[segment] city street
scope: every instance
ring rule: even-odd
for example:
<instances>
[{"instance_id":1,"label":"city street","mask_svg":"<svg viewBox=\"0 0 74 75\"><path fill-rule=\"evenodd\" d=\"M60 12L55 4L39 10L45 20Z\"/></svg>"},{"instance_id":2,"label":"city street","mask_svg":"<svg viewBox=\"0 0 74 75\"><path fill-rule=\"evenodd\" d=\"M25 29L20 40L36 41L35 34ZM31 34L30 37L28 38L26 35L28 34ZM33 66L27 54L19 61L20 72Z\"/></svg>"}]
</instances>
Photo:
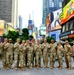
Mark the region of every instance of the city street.
<instances>
[{"instance_id":1,"label":"city street","mask_svg":"<svg viewBox=\"0 0 74 75\"><path fill-rule=\"evenodd\" d=\"M64 67L62 70L60 70L57 68L58 64L58 62L55 63L55 68L54 69L46 68L48 69L41 68L38 70L35 68L32 69L34 70L28 70L30 69L26 68L26 71L21 71L20 69L16 70L12 69L11 70L7 70L2 68L2 63L0 61L0 75L74 75L74 69L69 70L65 69L66 66L64 61L64 65L63 63ZM72 59L72 65L74 68L74 63Z\"/></svg>"}]
</instances>

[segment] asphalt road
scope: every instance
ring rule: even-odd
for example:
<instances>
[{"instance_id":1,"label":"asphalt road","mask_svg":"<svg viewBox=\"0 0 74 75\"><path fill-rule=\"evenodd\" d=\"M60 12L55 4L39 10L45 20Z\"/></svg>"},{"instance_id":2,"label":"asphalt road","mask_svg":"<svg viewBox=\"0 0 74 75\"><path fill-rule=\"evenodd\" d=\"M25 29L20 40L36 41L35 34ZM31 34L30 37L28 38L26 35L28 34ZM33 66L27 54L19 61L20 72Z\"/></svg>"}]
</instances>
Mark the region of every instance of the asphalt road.
<instances>
[{"instance_id":1,"label":"asphalt road","mask_svg":"<svg viewBox=\"0 0 74 75\"><path fill-rule=\"evenodd\" d=\"M33 70L31 70L27 68L26 67L26 71L22 71L19 69L17 70L13 69L7 70L2 68L2 62L0 60L0 75L74 75L74 69L72 68L71 70L68 70L65 68L66 66L65 62L63 62L63 69L60 70L56 67L58 66L58 62L56 60L55 64L55 68L54 69L46 68L47 69L41 68L37 70L34 66ZM72 67L74 67L74 61L72 59L71 61ZM43 62L42 65L43 67Z\"/></svg>"}]
</instances>

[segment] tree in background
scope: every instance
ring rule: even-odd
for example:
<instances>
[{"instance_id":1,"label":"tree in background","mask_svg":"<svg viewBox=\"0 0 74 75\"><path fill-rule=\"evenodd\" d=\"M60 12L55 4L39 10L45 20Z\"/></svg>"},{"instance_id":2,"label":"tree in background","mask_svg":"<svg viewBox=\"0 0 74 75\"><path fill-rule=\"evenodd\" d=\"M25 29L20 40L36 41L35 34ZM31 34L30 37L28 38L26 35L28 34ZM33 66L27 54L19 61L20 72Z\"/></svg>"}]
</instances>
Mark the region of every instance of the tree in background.
<instances>
[{"instance_id":1,"label":"tree in background","mask_svg":"<svg viewBox=\"0 0 74 75\"><path fill-rule=\"evenodd\" d=\"M24 40L28 40L29 38L29 32L27 28L23 28L22 31L22 35L20 37L21 41Z\"/></svg>"},{"instance_id":2,"label":"tree in background","mask_svg":"<svg viewBox=\"0 0 74 75\"><path fill-rule=\"evenodd\" d=\"M19 33L16 31L8 31L8 32L7 36L6 34L3 34L4 39L5 38L9 38L7 39L11 38L13 41L14 44L16 40L18 37L19 39Z\"/></svg>"},{"instance_id":3,"label":"tree in background","mask_svg":"<svg viewBox=\"0 0 74 75\"><path fill-rule=\"evenodd\" d=\"M46 37L48 43L50 43L52 39L55 41L56 41L53 37L49 36Z\"/></svg>"}]
</instances>

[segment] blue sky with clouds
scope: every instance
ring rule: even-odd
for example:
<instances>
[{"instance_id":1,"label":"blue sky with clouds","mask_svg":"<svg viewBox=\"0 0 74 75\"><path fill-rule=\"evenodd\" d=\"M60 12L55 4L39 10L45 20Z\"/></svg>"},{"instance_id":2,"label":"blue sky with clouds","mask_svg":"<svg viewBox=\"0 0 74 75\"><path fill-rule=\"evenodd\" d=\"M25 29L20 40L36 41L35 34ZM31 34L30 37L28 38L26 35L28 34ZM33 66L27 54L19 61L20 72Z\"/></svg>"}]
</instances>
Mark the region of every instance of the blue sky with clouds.
<instances>
[{"instance_id":1,"label":"blue sky with clouds","mask_svg":"<svg viewBox=\"0 0 74 75\"><path fill-rule=\"evenodd\" d=\"M18 9L19 8L18 12L19 10L19 15L21 15L23 19L23 28L27 25L28 25L29 14L31 14L32 17L30 18L34 19L35 25L37 27L39 27L42 22L42 0L19 0L18 7L19 5Z\"/></svg>"}]
</instances>

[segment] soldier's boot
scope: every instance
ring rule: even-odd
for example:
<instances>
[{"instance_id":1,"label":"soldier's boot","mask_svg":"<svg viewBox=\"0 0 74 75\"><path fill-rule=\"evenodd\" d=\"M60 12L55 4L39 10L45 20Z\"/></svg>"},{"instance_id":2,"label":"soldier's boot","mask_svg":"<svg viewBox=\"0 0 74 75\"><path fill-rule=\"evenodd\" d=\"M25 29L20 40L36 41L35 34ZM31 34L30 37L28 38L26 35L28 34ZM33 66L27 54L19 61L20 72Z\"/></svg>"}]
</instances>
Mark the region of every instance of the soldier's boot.
<instances>
[{"instance_id":1,"label":"soldier's boot","mask_svg":"<svg viewBox=\"0 0 74 75\"><path fill-rule=\"evenodd\" d=\"M25 71L25 68L21 68L22 71Z\"/></svg>"},{"instance_id":2,"label":"soldier's boot","mask_svg":"<svg viewBox=\"0 0 74 75\"><path fill-rule=\"evenodd\" d=\"M15 70L18 70L18 68L19 67L15 66Z\"/></svg>"},{"instance_id":3,"label":"soldier's boot","mask_svg":"<svg viewBox=\"0 0 74 75\"><path fill-rule=\"evenodd\" d=\"M71 67L66 68L69 70L71 70Z\"/></svg>"},{"instance_id":4,"label":"soldier's boot","mask_svg":"<svg viewBox=\"0 0 74 75\"><path fill-rule=\"evenodd\" d=\"M42 66L38 66L41 68L42 68Z\"/></svg>"},{"instance_id":5,"label":"soldier's boot","mask_svg":"<svg viewBox=\"0 0 74 75\"><path fill-rule=\"evenodd\" d=\"M59 69L62 69L62 66L60 66Z\"/></svg>"},{"instance_id":6,"label":"soldier's boot","mask_svg":"<svg viewBox=\"0 0 74 75\"><path fill-rule=\"evenodd\" d=\"M44 65L44 68L46 68L46 65Z\"/></svg>"},{"instance_id":7,"label":"soldier's boot","mask_svg":"<svg viewBox=\"0 0 74 75\"><path fill-rule=\"evenodd\" d=\"M59 66L56 67L59 68L60 68L60 64Z\"/></svg>"},{"instance_id":8,"label":"soldier's boot","mask_svg":"<svg viewBox=\"0 0 74 75\"><path fill-rule=\"evenodd\" d=\"M12 66L10 64L9 68L12 69Z\"/></svg>"},{"instance_id":9,"label":"soldier's boot","mask_svg":"<svg viewBox=\"0 0 74 75\"><path fill-rule=\"evenodd\" d=\"M9 66L7 65L6 64L6 69L9 70Z\"/></svg>"},{"instance_id":10,"label":"soldier's boot","mask_svg":"<svg viewBox=\"0 0 74 75\"><path fill-rule=\"evenodd\" d=\"M51 69L53 69L52 65L50 68Z\"/></svg>"},{"instance_id":11,"label":"soldier's boot","mask_svg":"<svg viewBox=\"0 0 74 75\"><path fill-rule=\"evenodd\" d=\"M39 66L37 64L36 69L39 69Z\"/></svg>"},{"instance_id":12,"label":"soldier's boot","mask_svg":"<svg viewBox=\"0 0 74 75\"><path fill-rule=\"evenodd\" d=\"M32 70L32 66L28 66L30 67L28 68Z\"/></svg>"}]
</instances>

